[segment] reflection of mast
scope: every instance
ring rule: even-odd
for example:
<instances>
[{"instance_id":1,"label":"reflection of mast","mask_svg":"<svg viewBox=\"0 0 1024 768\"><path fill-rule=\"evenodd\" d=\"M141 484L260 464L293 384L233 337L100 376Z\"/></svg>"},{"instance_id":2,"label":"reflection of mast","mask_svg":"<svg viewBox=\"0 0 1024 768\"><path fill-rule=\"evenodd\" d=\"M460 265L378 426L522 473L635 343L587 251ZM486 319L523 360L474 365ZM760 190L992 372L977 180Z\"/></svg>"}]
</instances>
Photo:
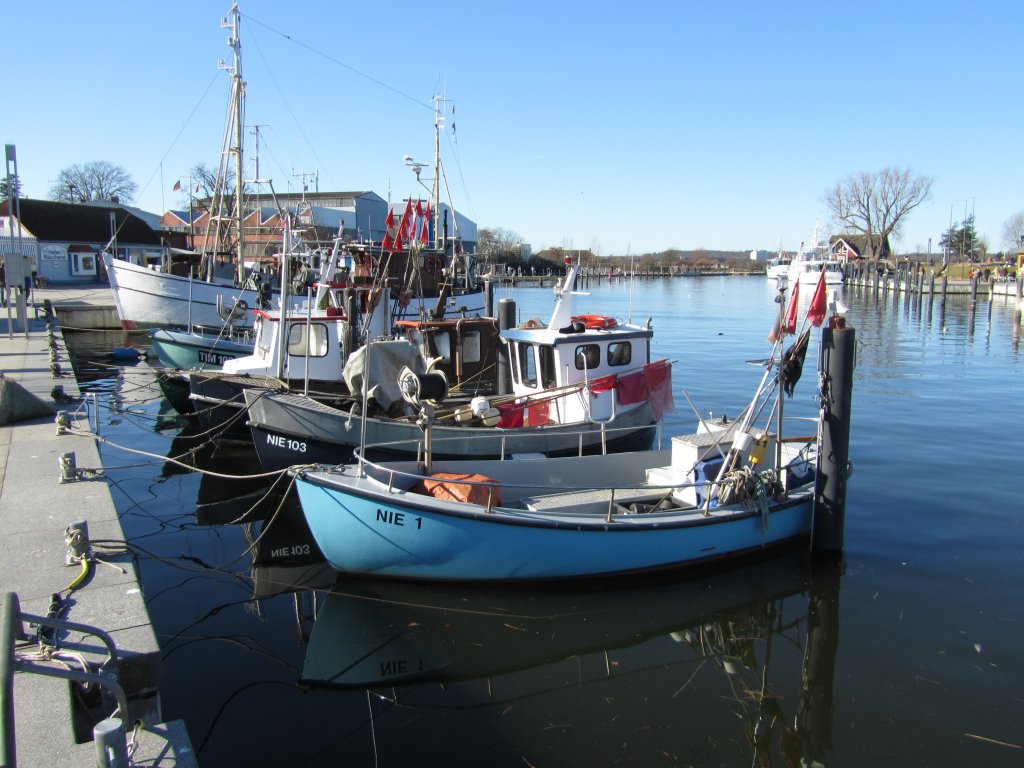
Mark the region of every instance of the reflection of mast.
<instances>
[{"instance_id":1,"label":"reflection of mast","mask_svg":"<svg viewBox=\"0 0 1024 768\"><path fill-rule=\"evenodd\" d=\"M820 764L828 751L832 749L833 684L839 635L839 597L840 579L843 568L842 562L834 561L819 565L816 561L810 588L807 644L804 661L802 694L795 725L800 741L802 764Z\"/></svg>"}]
</instances>

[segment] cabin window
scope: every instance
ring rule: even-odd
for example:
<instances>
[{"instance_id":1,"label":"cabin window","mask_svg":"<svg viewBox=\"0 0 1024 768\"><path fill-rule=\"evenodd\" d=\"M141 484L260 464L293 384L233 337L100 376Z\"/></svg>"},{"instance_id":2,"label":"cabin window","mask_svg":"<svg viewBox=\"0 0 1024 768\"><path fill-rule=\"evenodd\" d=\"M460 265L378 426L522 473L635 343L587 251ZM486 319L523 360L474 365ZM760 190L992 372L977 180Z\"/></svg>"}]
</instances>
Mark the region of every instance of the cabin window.
<instances>
[{"instance_id":1,"label":"cabin window","mask_svg":"<svg viewBox=\"0 0 1024 768\"><path fill-rule=\"evenodd\" d=\"M545 388L553 387L556 383L557 373L557 369L555 363L554 348L551 346L538 346L540 365L541 379Z\"/></svg>"},{"instance_id":2,"label":"cabin window","mask_svg":"<svg viewBox=\"0 0 1024 768\"><path fill-rule=\"evenodd\" d=\"M438 332L433 335L433 342L437 355L440 356L445 364L451 363L452 357L452 352L450 335L447 331Z\"/></svg>"},{"instance_id":3,"label":"cabin window","mask_svg":"<svg viewBox=\"0 0 1024 768\"><path fill-rule=\"evenodd\" d=\"M600 350L599 345L595 344L578 345L575 350L575 366L577 370L592 370L598 367L600 363Z\"/></svg>"},{"instance_id":4,"label":"cabin window","mask_svg":"<svg viewBox=\"0 0 1024 768\"><path fill-rule=\"evenodd\" d=\"M518 344L518 357L520 376L521 381L524 386L537 387L537 369L532 346L528 344Z\"/></svg>"},{"instance_id":5,"label":"cabin window","mask_svg":"<svg viewBox=\"0 0 1024 768\"><path fill-rule=\"evenodd\" d=\"M628 342L617 342L609 344L608 349L608 364L611 366L621 366L630 364L631 360L631 344Z\"/></svg>"},{"instance_id":6,"label":"cabin window","mask_svg":"<svg viewBox=\"0 0 1024 768\"><path fill-rule=\"evenodd\" d=\"M464 363L477 363L481 361L482 355L481 351L482 347L481 338L481 333L478 331L471 331L463 334L462 339L462 358Z\"/></svg>"},{"instance_id":7,"label":"cabin window","mask_svg":"<svg viewBox=\"0 0 1024 768\"><path fill-rule=\"evenodd\" d=\"M308 339L308 353L310 357L324 357L327 353L327 326L319 323L295 323L290 326L287 347L288 355L305 357L307 353L307 337Z\"/></svg>"}]
</instances>

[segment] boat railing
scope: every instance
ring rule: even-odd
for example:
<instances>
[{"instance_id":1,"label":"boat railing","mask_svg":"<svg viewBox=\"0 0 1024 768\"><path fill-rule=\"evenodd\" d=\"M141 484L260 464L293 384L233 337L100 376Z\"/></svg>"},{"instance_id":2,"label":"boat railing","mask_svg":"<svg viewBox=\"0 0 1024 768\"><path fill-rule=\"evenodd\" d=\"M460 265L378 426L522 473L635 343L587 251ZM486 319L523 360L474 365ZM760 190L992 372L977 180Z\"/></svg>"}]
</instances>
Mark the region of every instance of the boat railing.
<instances>
[{"instance_id":1,"label":"boat railing","mask_svg":"<svg viewBox=\"0 0 1024 768\"><path fill-rule=\"evenodd\" d=\"M609 521L617 505L658 498L651 508L675 498L678 507L678 493L694 488L699 499L712 499L720 488L736 484L736 478L712 476L699 480L689 480L694 467L684 470L669 466L670 454L665 456L666 467L651 467L630 458L644 452L621 454L623 474L595 478L582 485L559 483L556 492L527 476L522 482L505 476L500 481L473 473L473 464L467 465L465 473L444 473L442 479L445 484L481 489L487 494L486 511L490 512L498 490L509 499L509 490L518 501L530 496L530 511L538 511L537 498L565 499L572 495L579 497L585 495L588 502L607 502ZM366 450L413 441L396 441L354 450L362 474L371 476L387 486L388 493L408 493L425 481L436 481L440 478L423 461L423 453L418 453L415 461L396 467L393 462L377 462L366 458ZM783 438L782 444L802 444L798 450L791 453L776 471L776 478L784 471L804 470L803 475L813 466L815 460L812 450L816 445L816 433L797 437ZM643 481L636 481L638 470L671 469L653 476L648 470ZM791 417L787 421L816 421L812 418ZM624 483L618 478L632 473L633 481ZM531 459L521 460L526 476ZM789 490L782 482L777 491L784 492ZM716 505L706 505L705 514ZM757 479L758 472L750 475Z\"/></svg>"},{"instance_id":2,"label":"boat railing","mask_svg":"<svg viewBox=\"0 0 1024 768\"><path fill-rule=\"evenodd\" d=\"M461 447L474 442L491 441L495 433L500 434L501 460L511 460L515 455L507 449L507 441L514 439L519 446L530 442L537 446L537 453L548 453L547 444L556 436L567 442L574 437L577 445L576 455L585 455L588 444L587 438L592 438L596 434L600 435L600 453L607 453L608 440L620 435L627 435L644 428L653 429L655 433L651 443L660 449L662 444L663 425L659 423L610 427L605 422L593 422L593 428L583 428L572 430L565 430L563 425L551 424L549 429L541 425L534 431L527 431L521 428L491 427L484 433L472 434L468 432L442 437L430 435L431 452L443 454L446 444L460 446L459 454L467 453ZM422 437L411 438L368 444L361 449L357 447L353 449L356 461L371 454L401 454L422 456L426 440ZM517 453L530 453L520 449Z\"/></svg>"}]
</instances>

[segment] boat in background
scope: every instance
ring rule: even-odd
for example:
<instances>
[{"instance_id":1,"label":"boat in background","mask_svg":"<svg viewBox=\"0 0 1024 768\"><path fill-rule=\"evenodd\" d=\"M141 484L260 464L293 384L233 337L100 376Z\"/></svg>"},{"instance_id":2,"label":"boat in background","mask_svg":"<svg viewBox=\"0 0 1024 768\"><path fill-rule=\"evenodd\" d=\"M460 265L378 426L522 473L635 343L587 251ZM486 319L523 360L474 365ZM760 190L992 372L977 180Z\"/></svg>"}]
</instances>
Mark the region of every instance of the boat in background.
<instances>
[{"instance_id":1,"label":"boat in background","mask_svg":"<svg viewBox=\"0 0 1024 768\"><path fill-rule=\"evenodd\" d=\"M254 346L253 335L249 332L238 333L232 330L195 327L187 331L177 331L169 329L152 329L150 333L151 345L160 365L166 368L177 369L190 369L219 370L225 361L252 354Z\"/></svg>"},{"instance_id":2,"label":"boat in background","mask_svg":"<svg viewBox=\"0 0 1024 768\"><path fill-rule=\"evenodd\" d=\"M771 279L788 278L792 257L786 254L780 249L777 256L768 261L766 271L766 276Z\"/></svg>"},{"instance_id":3,"label":"boat in background","mask_svg":"<svg viewBox=\"0 0 1024 768\"><path fill-rule=\"evenodd\" d=\"M116 236L101 255L123 329L217 327L230 316L237 330L251 329L254 321L250 308L267 308L274 304L285 313L299 309L304 299L305 286L295 286L283 307L273 279L264 280L257 268L262 260L281 259L247 248L245 219L254 212L245 202L243 151L244 82L241 75L240 12L235 4L221 26L229 30L228 43L233 55L231 65L221 65L231 73L231 89L217 175L211 198L202 202L205 233L195 251L178 251L187 260L178 264L152 265L135 263L112 252ZM413 237L412 200L407 201L408 218L393 226L391 213L385 225L389 228L382 242L346 242L338 267L341 279L378 285L397 280L387 298L394 303L393 317L460 317L482 311L483 288L476 274L476 255L463 252L458 237L449 238L447 220L442 225L438 186L435 178L432 232L426 219ZM328 254L301 241L287 253L312 277L320 273ZM282 221L298 217L299 211L278 207L273 213ZM435 153L439 152L439 117L435 114ZM344 236L344 220L339 224L338 239ZM441 168L439 155L434 168ZM284 263L275 268L285 271ZM247 264L255 264L248 273Z\"/></svg>"},{"instance_id":4,"label":"boat in background","mask_svg":"<svg viewBox=\"0 0 1024 768\"><path fill-rule=\"evenodd\" d=\"M798 284L816 285L819 281L821 273L825 272L825 285L832 287L840 285L845 281L843 262L831 255L829 244L818 242L818 228L816 223L811 246L801 242L800 248L789 266L787 279L790 286L794 286Z\"/></svg>"}]
</instances>

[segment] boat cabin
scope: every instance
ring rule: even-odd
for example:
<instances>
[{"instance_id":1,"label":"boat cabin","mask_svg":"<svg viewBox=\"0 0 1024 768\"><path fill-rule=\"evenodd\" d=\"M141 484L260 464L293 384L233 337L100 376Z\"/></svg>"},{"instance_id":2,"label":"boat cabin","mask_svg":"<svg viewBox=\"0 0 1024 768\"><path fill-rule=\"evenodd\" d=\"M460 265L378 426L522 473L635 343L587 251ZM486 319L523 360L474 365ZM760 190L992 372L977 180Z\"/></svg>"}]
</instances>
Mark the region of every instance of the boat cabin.
<instances>
[{"instance_id":1,"label":"boat cabin","mask_svg":"<svg viewBox=\"0 0 1024 768\"><path fill-rule=\"evenodd\" d=\"M579 316L560 329L550 327L520 327L503 331L502 338L509 346L513 392L516 397L533 399L554 394L556 390L566 396L555 399L549 413L550 420L562 423L577 421L606 421L629 405L619 402L616 383L620 377L641 373L650 361L650 341L654 332L648 327L620 324L613 318L602 316Z\"/></svg>"},{"instance_id":2,"label":"boat cabin","mask_svg":"<svg viewBox=\"0 0 1024 768\"><path fill-rule=\"evenodd\" d=\"M395 324L399 331L420 350L424 360L433 361L432 369L443 371L451 388L467 395L489 395L497 392L497 359L500 341L497 323L494 318L472 318L421 321L399 320Z\"/></svg>"}]
</instances>

